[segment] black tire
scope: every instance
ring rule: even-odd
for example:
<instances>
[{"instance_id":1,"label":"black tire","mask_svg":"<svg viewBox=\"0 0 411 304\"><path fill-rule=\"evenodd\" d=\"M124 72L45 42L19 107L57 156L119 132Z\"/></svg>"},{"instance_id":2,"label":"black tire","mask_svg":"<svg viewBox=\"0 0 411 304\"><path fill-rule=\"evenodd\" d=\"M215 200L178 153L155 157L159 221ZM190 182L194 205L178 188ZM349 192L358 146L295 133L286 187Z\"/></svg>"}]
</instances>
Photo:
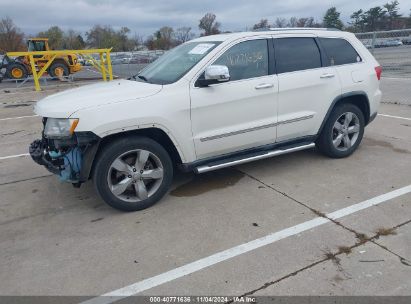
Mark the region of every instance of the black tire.
<instances>
[{"instance_id":1,"label":"black tire","mask_svg":"<svg viewBox=\"0 0 411 304\"><path fill-rule=\"evenodd\" d=\"M49 75L54 78L58 78L60 76L56 74L56 69L62 69L63 71L63 75L61 76L68 76L69 74L69 70L68 65L62 62L55 62L53 63L52 63L48 70Z\"/></svg>"},{"instance_id":2,"label":"black tire","mask_svg":"<svg viewBox=\"0 0 411 304\"><path fill-rule=\"evenodd\" d=\"M160 144L155 141L145 137L131 136L116 140L104 146L102 151L99 152L94 168L93 180L95 188L99 195L107 204L116 209L123 211L136 211L145 209L152 206L162 198L167 192L171 185L173 177L173 164L171 159L166 150ZM131 151L140 149L154 154L161 163L163 172L161 183L156 191L145 199L137 202L132 202L124 200L112 193L108 180L112 170L112 164L118 157ZM125 191L133 191L135 185L130 185L130 189Z\"/></svg>"},{"instance_id":3,"label":"black tire","mask_svg":"<svg viewBox=\"0 0 411 304\"><path fill-rule=\"evenodd\" d=\"M334 108L323 128L319 137L316 142L316 145L320 152L329 157L334 158L343 158L352 154L357 148L361 142L364 132L365 125L364 116L361 110L356 106L349 103L338 105ZM349 146L345 144L345 139L348 133L347 127L342 126L345 130L337 131L335 127L337 120L345 118L345 113L350 113L354 114L352 117L358 127L358 132L355 141L353 139L355 135L351 134L347 136L352 136ZM343 140L340 143L340 147L336 147L333 142L333 138L338 143L337 136L343 136ZM353 124L349 127L352 128Z\"/></svg>"},{"instance_id":4,"label":"black tire","mask_svg":"<svg viewBox=\"0 0 411 304\"><path fill-rule=\"evenodd\" d=\"M27 69L24 65L20 63L15 62L7 65L6 74L7 78L11 79L20 80L24 79L28 77L28 73ZM14 75L13 74L13 70L18 70L21 72L21 76L17 77Z\"/></svg>"}]
</instances>

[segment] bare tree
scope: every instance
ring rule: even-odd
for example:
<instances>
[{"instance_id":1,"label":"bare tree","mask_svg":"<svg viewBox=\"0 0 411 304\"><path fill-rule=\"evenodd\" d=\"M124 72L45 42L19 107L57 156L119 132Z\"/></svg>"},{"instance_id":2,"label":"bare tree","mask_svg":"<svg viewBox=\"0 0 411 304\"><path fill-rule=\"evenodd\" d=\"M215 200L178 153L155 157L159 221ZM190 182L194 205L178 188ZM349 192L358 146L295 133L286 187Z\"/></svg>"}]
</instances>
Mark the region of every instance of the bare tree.
<instances>
[{"instance_id":1,"label":"bare tree","mask_svg":"<svg viewBox=\"0 0 411 304\"><path fill-rule=\"evenodd\" d=\"M297 27L297 23L298 21L296 17L291 17L288 22L287 25L287 27Z\"/></svg>"},{"instance_id":2,"label":"bare tree","mask_svg":"<svg viewBox=\"0 0 411 304\"><path fill-rule=\"evenodd\" d=\"M270 25L267 19L261 19L258 23L254 24L253 29L253 30L262 29L266 29L270 27Z\"/></svg>"},{"instance_id":3,"label":"bare tree","mask_svg":"<svg viewBox=\"0 0 411 304\"><path fill-rule=\"evenodd\" d=\"M275 27L279 28L283 28L287 26L287 20L284 18L276 18L274 25L275 23Z\"/></svg>"},{"instance_id":4,"label":"bare tree","mask_svg":"<svg viewBox=\"0 0 411 304\"><path fill-rule=\"evenodd\" d=\"M200 35L205 36L221 33L219 29L221 25L220 23L216 21L216 15L212 13L207 13L200 19L199 24L199 29L205 30L203 31L205 32Z\"/></svg>"},{"instance_id":5,"label":"bare tree","mask_svg":"<svg viewBox=\"0 0 411 304\"><path fill-rule=\"evenodd\" d=\"M137 49L137 50L141 48L142 47L144 43L143 36L140 35L135 32L132 38L130 39L133 49Z\"/></svg>"},{"instance_id":6,"label":"bare tree","mask_svg":"<svg viewBox=\"0 0 411 304\"><path fill-rule=\"evenodd\" d=\"M297 21L297 27L313 27L314 22L314 18L313 17L310 17L306 18L299 18Z\"/></svg>"},{"instance_id":7,"label":"bare tree","mask_svg":"<svg viewBox=\"0 0 411 304\"><path fill-rule=\"evenodd\" d=\"M23 41L24 35L15 25L11 18L7 17L0 21L0 50L5 52L10 51L20 51L25 49L25 45Z\"/></svg>"},{"instance_id":8,"label":"bare tree","mask_svg":"<svg viewBox=\"0 0 411 304\"><path fill-rule=\"evenodd\" d=\"M85 43L80 33L77 32L71 29L70 29L66 32L65 33L63 39L63 48L68 49L82 49L85 47Z\"/></svg>"},{"instance_id":9,"label":"bare tree","mask_svg":"<svg viewBox=\"0 0 411 304\"><path fill-rule=\"evenodd\" d=\"M160 39L162 41L163 45L161 48L167 50L173 47L174 45L173 40L173 36L174 32L173 28L172 28L168 26L163 26L165 27L160 28L156 34L156 37Z\"/></svg>"},{"instance_id":10,"label":"bare tree","mask_svg":"<svg viewBox=\"0 0 411 304\"><path fill-rule=\"evenodd\" d=\"M194 38L194 33L191 32L191 27L181 27L177 29L176 29L174 33L174 36L177 42L179 43L183 43L190 40Z\"/></svg>"}]
</instances>

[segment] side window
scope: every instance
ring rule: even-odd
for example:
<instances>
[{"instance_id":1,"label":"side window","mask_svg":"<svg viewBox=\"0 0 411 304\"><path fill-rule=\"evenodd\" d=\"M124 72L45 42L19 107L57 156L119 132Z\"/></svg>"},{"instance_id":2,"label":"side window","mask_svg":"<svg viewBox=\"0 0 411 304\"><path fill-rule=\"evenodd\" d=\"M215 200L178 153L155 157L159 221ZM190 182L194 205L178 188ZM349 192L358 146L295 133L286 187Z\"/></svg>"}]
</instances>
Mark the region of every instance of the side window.
<instances>
[{"instance_id":1,"label":"side window","mask_svg":"<svg viewBox=\"0 0 411 304\"><path fill-rule=\"evenodd\" d=\"M321 57L320 52L316 43L313 38L278 38L274 40L275 42L275 51L277 72L281 73L317 68L321 67Z\"/></svg>"},{"instance_id":2,"label":"side window","mask_svg":"<svg viewBox=\"0 0 411 304\"><path fill-rule=\"evenodd\" d=\"M338 65L354 63L363 61L356 51L349 42L343 39L337 38L319 38L321 44L324 49L328 59L327 65Z\"/></svg>"},{"instance_id":3,"label":"side window","mask_svg":"<svg viewBox=\"0 0 411 304\"><path fill-rule=\"evenodd\" d=\"M212 64L216 65L226 65L229 69L231 81L252 78L268 75L268 53L267 40L263 39L261 40L253 40L242 42L232 47L228 50L218 59Z\"/></svg>"}]
</instances>

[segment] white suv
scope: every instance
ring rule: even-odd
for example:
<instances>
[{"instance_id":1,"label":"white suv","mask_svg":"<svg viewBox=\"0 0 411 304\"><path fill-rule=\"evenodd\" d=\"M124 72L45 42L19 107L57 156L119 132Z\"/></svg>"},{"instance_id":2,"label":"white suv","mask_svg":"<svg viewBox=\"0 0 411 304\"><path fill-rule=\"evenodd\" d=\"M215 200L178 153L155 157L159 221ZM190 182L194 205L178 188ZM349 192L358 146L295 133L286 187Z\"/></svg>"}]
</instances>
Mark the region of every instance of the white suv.
<instances>
[{"instance_id":1,"label":"white suv","mask_svg":"<svg viewBox=\"0 0 411 304\"><path fill-rule=\"evenodd\" d=\"M35 112L43 117L44 127L42 139L31 143L30 152L33 159L76 187L91 178L99 195L112 207L128 211L140 210L151 206L166 194L171 184L175 167L200 173L317 146L318 150L331 157L338 158L349 156L360 145L365 126L375 118L381 97L379 86L381 67L359 40L352 33L323 29L294 29L274 29L269 31L226 34L204 37L187 42L168 52L129 80L121 80L90 85L49 96L36 104Z\"/></svg>"}]
</instances>

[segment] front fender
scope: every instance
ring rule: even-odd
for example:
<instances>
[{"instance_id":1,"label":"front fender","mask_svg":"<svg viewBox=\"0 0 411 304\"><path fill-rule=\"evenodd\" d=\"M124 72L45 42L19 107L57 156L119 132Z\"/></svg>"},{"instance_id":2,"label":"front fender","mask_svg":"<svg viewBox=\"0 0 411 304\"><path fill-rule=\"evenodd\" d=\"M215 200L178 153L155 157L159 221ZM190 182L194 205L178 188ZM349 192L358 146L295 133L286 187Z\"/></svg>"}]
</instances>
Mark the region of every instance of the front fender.
<instances>
[{"instance_id":1,"label":"front fender","mask_svg":"<svg viewBox=\"0 0 411 304\"><path fill-rule=\"evenodd\" d=\"M155 123L147 123L145 124L134 125L124 126L119 128L111 129L105 131L101 133L95 133L100 137L104 139L104 138L111 135L119 134L127 132L132 131L142 130L152 128L160 129L162 131L169 137L177 151L179 155L182 162L187 162L187 157L184 152L183 149L182 145L179 144L179 142L168 128L161 124Z\"/></svg>"}]
</instances>

